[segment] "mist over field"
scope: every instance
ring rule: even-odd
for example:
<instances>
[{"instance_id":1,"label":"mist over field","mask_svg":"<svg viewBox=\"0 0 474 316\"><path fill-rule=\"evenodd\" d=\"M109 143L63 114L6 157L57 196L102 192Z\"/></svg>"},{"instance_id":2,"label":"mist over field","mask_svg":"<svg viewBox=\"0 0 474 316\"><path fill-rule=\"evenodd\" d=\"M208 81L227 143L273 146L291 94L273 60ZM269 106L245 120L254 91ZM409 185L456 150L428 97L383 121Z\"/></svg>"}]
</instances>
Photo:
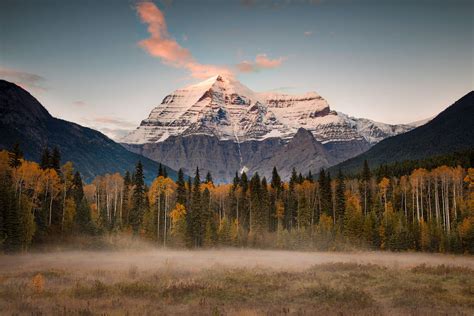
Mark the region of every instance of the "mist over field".
<instances>
[{"instance_id":1,"label":"mist over field","mask_svg":"<svg viewBox=\"0 0 474 316\"><path fill-rule=\"evenodd\" d=\"M213 315L474 315L474 88L472 64L474 1L445 1L225 0L6 1L0 0L0 315L22 315Z\"/></svg>"},{"instance_id":2,"label":"mist over field","mask_svg":"<svg viewBox=\"0 0 474 316\"><path fill-rule=\"evenodd\" d=\"M279 271L301 271L320 264L347 263L364 265L371 264L391 268L409 269L419 265L435 266L442 265L474 269L474 258L469 256L417 253L365 252L309 252L247 249L235 249L230 248L215 250L182 250L160 249L109 251L66 251L46 253L32 253L1 257L0 272L16 272L54 269L73 270L77 272L88 272L101 269L105 270L124 271L133 266L141 271L168 270L191 272L219 268L243 268L247 269L258 268Z\"/></svg>"},{"instance_id":3,"label":"mist over field","mask_svg":"<svg viewBox=\"0 0 474 316\"><path fill-rule=\"evenodd\" d=\"M474 261L473 256L417 253L363 252L313 252L247 249L182 250L158 249L144 244L137 250L61 250L0 256L0 309L2 313L27 315L32 314L90 315L103 314L229 315L306 314L344 315L389 314L453 314L468 315L474 313Z\"/></svg>"}]
</instances>

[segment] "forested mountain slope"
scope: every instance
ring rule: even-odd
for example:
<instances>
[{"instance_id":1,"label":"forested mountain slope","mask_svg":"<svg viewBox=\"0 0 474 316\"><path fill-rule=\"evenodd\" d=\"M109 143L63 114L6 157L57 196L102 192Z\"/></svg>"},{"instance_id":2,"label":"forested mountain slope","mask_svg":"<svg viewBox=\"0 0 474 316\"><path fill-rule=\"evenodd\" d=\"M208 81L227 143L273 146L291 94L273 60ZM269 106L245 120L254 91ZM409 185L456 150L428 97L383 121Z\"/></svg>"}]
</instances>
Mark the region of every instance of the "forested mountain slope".
<instances>
[{"instance_id":1,"label":"forested mountain slope","mask_svg":"<svg viewBox=\"0 0 474 316\"><path fill-rule=\"evenodd\" d=\"M118 172L123 173L127 170L132 171L139 160L143 163L146 180L152 180L155 176L158 169L158 163L140 155L130 152L98 131L70 122L52 117L48 112L30 93L18 86L5 80L0 80L0 149L10 149L15 143L19 143L26 159L38 161L44 148L48 146L49 148L58 147L62 155L62 162L73 161L76 170L80 171L85 180L91 180L97 175ZM176 178L176 172L168 168L170 177Z\"/></svg>"},{"instance_id":2,"label":"forested mountain slope","mask_svg":"<svg viewBox=\"0 0 474 316\"><path fill-rule=\"evenodd\" d=\"M357 171L362 167L364 160L368 161L370 167L375 167L384 164L407 160L419 159L459 151L466 150L474 148L474 91L471 91L446 109L426 124L405 133L385 139L374 146L366 152L360 155L339 164L330 169L335 171L339 169L347 173L353 173Z\"/></svg>"}]
</instances>

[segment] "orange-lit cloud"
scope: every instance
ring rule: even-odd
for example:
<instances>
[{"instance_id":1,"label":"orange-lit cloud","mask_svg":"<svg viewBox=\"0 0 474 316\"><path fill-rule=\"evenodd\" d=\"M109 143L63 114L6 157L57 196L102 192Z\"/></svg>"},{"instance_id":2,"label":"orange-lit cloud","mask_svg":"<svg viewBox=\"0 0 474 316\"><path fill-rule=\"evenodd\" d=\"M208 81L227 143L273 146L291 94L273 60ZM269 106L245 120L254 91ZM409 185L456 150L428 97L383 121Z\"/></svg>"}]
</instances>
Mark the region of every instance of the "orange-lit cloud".
<instances>
[{"instance_id":1,"label":"orange-lit cloud","mask_svg":"<svg viewBox=\"0 0 474 316\"><path fill-rule=\"evenodd\" d=\"M274 59L272 59L268 58L266 54L258 54L255 59L255 61L244 61L240 63L237 65L237 69L241 72L247 73L250 72L256 72L265 69L270 69L279 67L284 62L285 58L281 57Z\"/></svg>"},{"instance_id":2,"label":"orange-lit cloud","mask_svg":"<svg viewBox=\"0 0 474 316\"><path fill-rule=\"evenodd\" d=\"M206 64L202 64L195 60L190 51L182 46L168 34L167 24L163 13L154 3L146 1L138 3L136 8L139 16L142 22L148 25L147 29L150 34L150 37L139 42L139 46L141 47L152 56L159 58L164 64L188 70L192 77L200 79L208 78L217 74L229 76L234 76L236 72L256 72L263 69L269 69L279 67L283 62L285 58L269 59L266 54L260 54L256 56L255 61L244 61L236 65L236 67L222 66Z\"/></svg>"},{"instance_id":3,"label":"orange-lit cloud","mask_svg":"<svg viewBox=\"0 0 474 316\"><path fill-rule=\"evenodd\" d=\"M184 48L174 39L169 35L166 22L163 14L157 6L150 2L142 2L137 5L137 10L141 20L148 25L148 30L150 37L139 42L139 45L152 56L160 58L163 63L179 68L184 68L191 72L191 77L203 79L217 74L232 75L232 71L228 67L202 64L198 63L194 58L188 49Z\"/></svg>"},{"instance_id":4,"label":"orange-lit cloud","mask_svg":"<svg viewBox=\"0 0 474 316\"><path fill-rule=\"evenodd\" d=\"M1 67L0 65L0 78L7 80L16 84L24 89L28 91L42 92L46 90L44 86L45 78L39 75L22 71L9 68Z\"/></svg>"}]
</instances>

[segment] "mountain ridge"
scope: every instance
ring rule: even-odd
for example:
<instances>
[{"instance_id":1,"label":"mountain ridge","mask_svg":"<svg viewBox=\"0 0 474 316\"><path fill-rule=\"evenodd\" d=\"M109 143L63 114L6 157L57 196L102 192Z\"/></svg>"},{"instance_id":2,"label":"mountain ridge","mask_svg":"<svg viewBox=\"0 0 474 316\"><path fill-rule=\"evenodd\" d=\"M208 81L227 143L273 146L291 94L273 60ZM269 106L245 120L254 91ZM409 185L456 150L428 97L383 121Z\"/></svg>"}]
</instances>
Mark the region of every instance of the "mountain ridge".
<instances>
[{"instance_id":1,"label":"mountain ridge","mask_svg":"<svg viewBox=\"0 0 474 316\"><path fill-rule=\"evenodd\" d=\"M287 141L292 138L300 127L310 130L319 142L325 143L334 141L364 139L372 145L384 138L408 131L416 126L408 124L386 124L362 118L358 119L331 109L328 102L321 96L313 91L298 95L287 94L275 92L255 92L245 86L235 79L218 75L193 85L178 89L167 95L159 105L153 108L148 118L142 121L139 127L120 140L121 143L134 144L154 143L164 141L170 136L197 134L204 134L216 136L221 140L232 140L236 142L241 142L249 140L261 140L271 137L278 137Z\"/></svg>"},{"instance_id":2,"label":"mountain ridge","mask_svg":"<svg viewBox=\"0 0 474 316\"><path fill-rule=\"evenodd\" d=\"M40 159L42 151L45 147L58 147L62 155L62 161L73 161L76 170L80 171L86 181L90 181L95 176L107 173L119 172L123 174L126 170L133 171L136 163L140 159L144 167L144 172L148 181L153 179L158 169L158 163L142 156L130 152L101 133L93 129L82 126L78 124L53 117L29 92L11 82L0 80L0 149L10 149L15 143L19 143L27 159L36 161ZM169 172L172 177L176 177L176 172L169 167Z\"/></svg>"},{"instance_id":3,"label":"mountain ridge","mask_svg":"<svg viewBox=\"0 0 474 316\"><path fill-rule=\"evenodd\" d=\"M421 159L433 156L455 152L474 148L474 129L472 129L472 122L474 122L474 91L470 91L425 124L403 134L394 136L386 139L377 144L367 151L359 155L332 167L334 171L338 169L351 173L357 172L362 166L364 160L368 161L370 167L376 167L382 164L386 164L406 160Z\"/></svg>"}]
</instances>

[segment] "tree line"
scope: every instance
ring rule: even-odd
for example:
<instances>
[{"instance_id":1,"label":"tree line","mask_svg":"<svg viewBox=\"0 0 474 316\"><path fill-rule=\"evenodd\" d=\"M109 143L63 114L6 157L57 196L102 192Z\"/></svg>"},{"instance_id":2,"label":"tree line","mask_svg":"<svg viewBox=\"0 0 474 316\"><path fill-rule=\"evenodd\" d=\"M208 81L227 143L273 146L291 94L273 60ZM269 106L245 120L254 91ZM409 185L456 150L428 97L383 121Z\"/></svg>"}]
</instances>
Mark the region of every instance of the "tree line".
<instances>
[{"instance_id":1,"label":"tree line","mask_svg":"<svg viewBox=\"0 0 474 316\"><path fill-rule=\"evenodd\" d=\"M249 178L245 172L235 175L232 184L215 184L209 172L202 180L198 167L192 179L179 170L176 182L168 177L166 168L160 165L155 178L148 187L145 182L142 163L138 162L133 172L98 175L90 184L85 184L71 162L62 165L59 149L44 150L40 163L24 160L20 149L17 145L9 151L0 151L0 245L6 251L25 250L52 237L71 235L96 235L123 232L147 239L161 246L198 248L223 246L331 250L357 248L399 251L406 250L441 252L474 252L474 169L442 165L430 169L416 168L402 176L385 176L382 172L373 173L365 161L362 173L348 178L340 172L334 177L322 168L316 178L310 172L306 177L294 170L289 181L282 181L275 167L269 180L256 173Z\"/></svg>"}]
</instances>

